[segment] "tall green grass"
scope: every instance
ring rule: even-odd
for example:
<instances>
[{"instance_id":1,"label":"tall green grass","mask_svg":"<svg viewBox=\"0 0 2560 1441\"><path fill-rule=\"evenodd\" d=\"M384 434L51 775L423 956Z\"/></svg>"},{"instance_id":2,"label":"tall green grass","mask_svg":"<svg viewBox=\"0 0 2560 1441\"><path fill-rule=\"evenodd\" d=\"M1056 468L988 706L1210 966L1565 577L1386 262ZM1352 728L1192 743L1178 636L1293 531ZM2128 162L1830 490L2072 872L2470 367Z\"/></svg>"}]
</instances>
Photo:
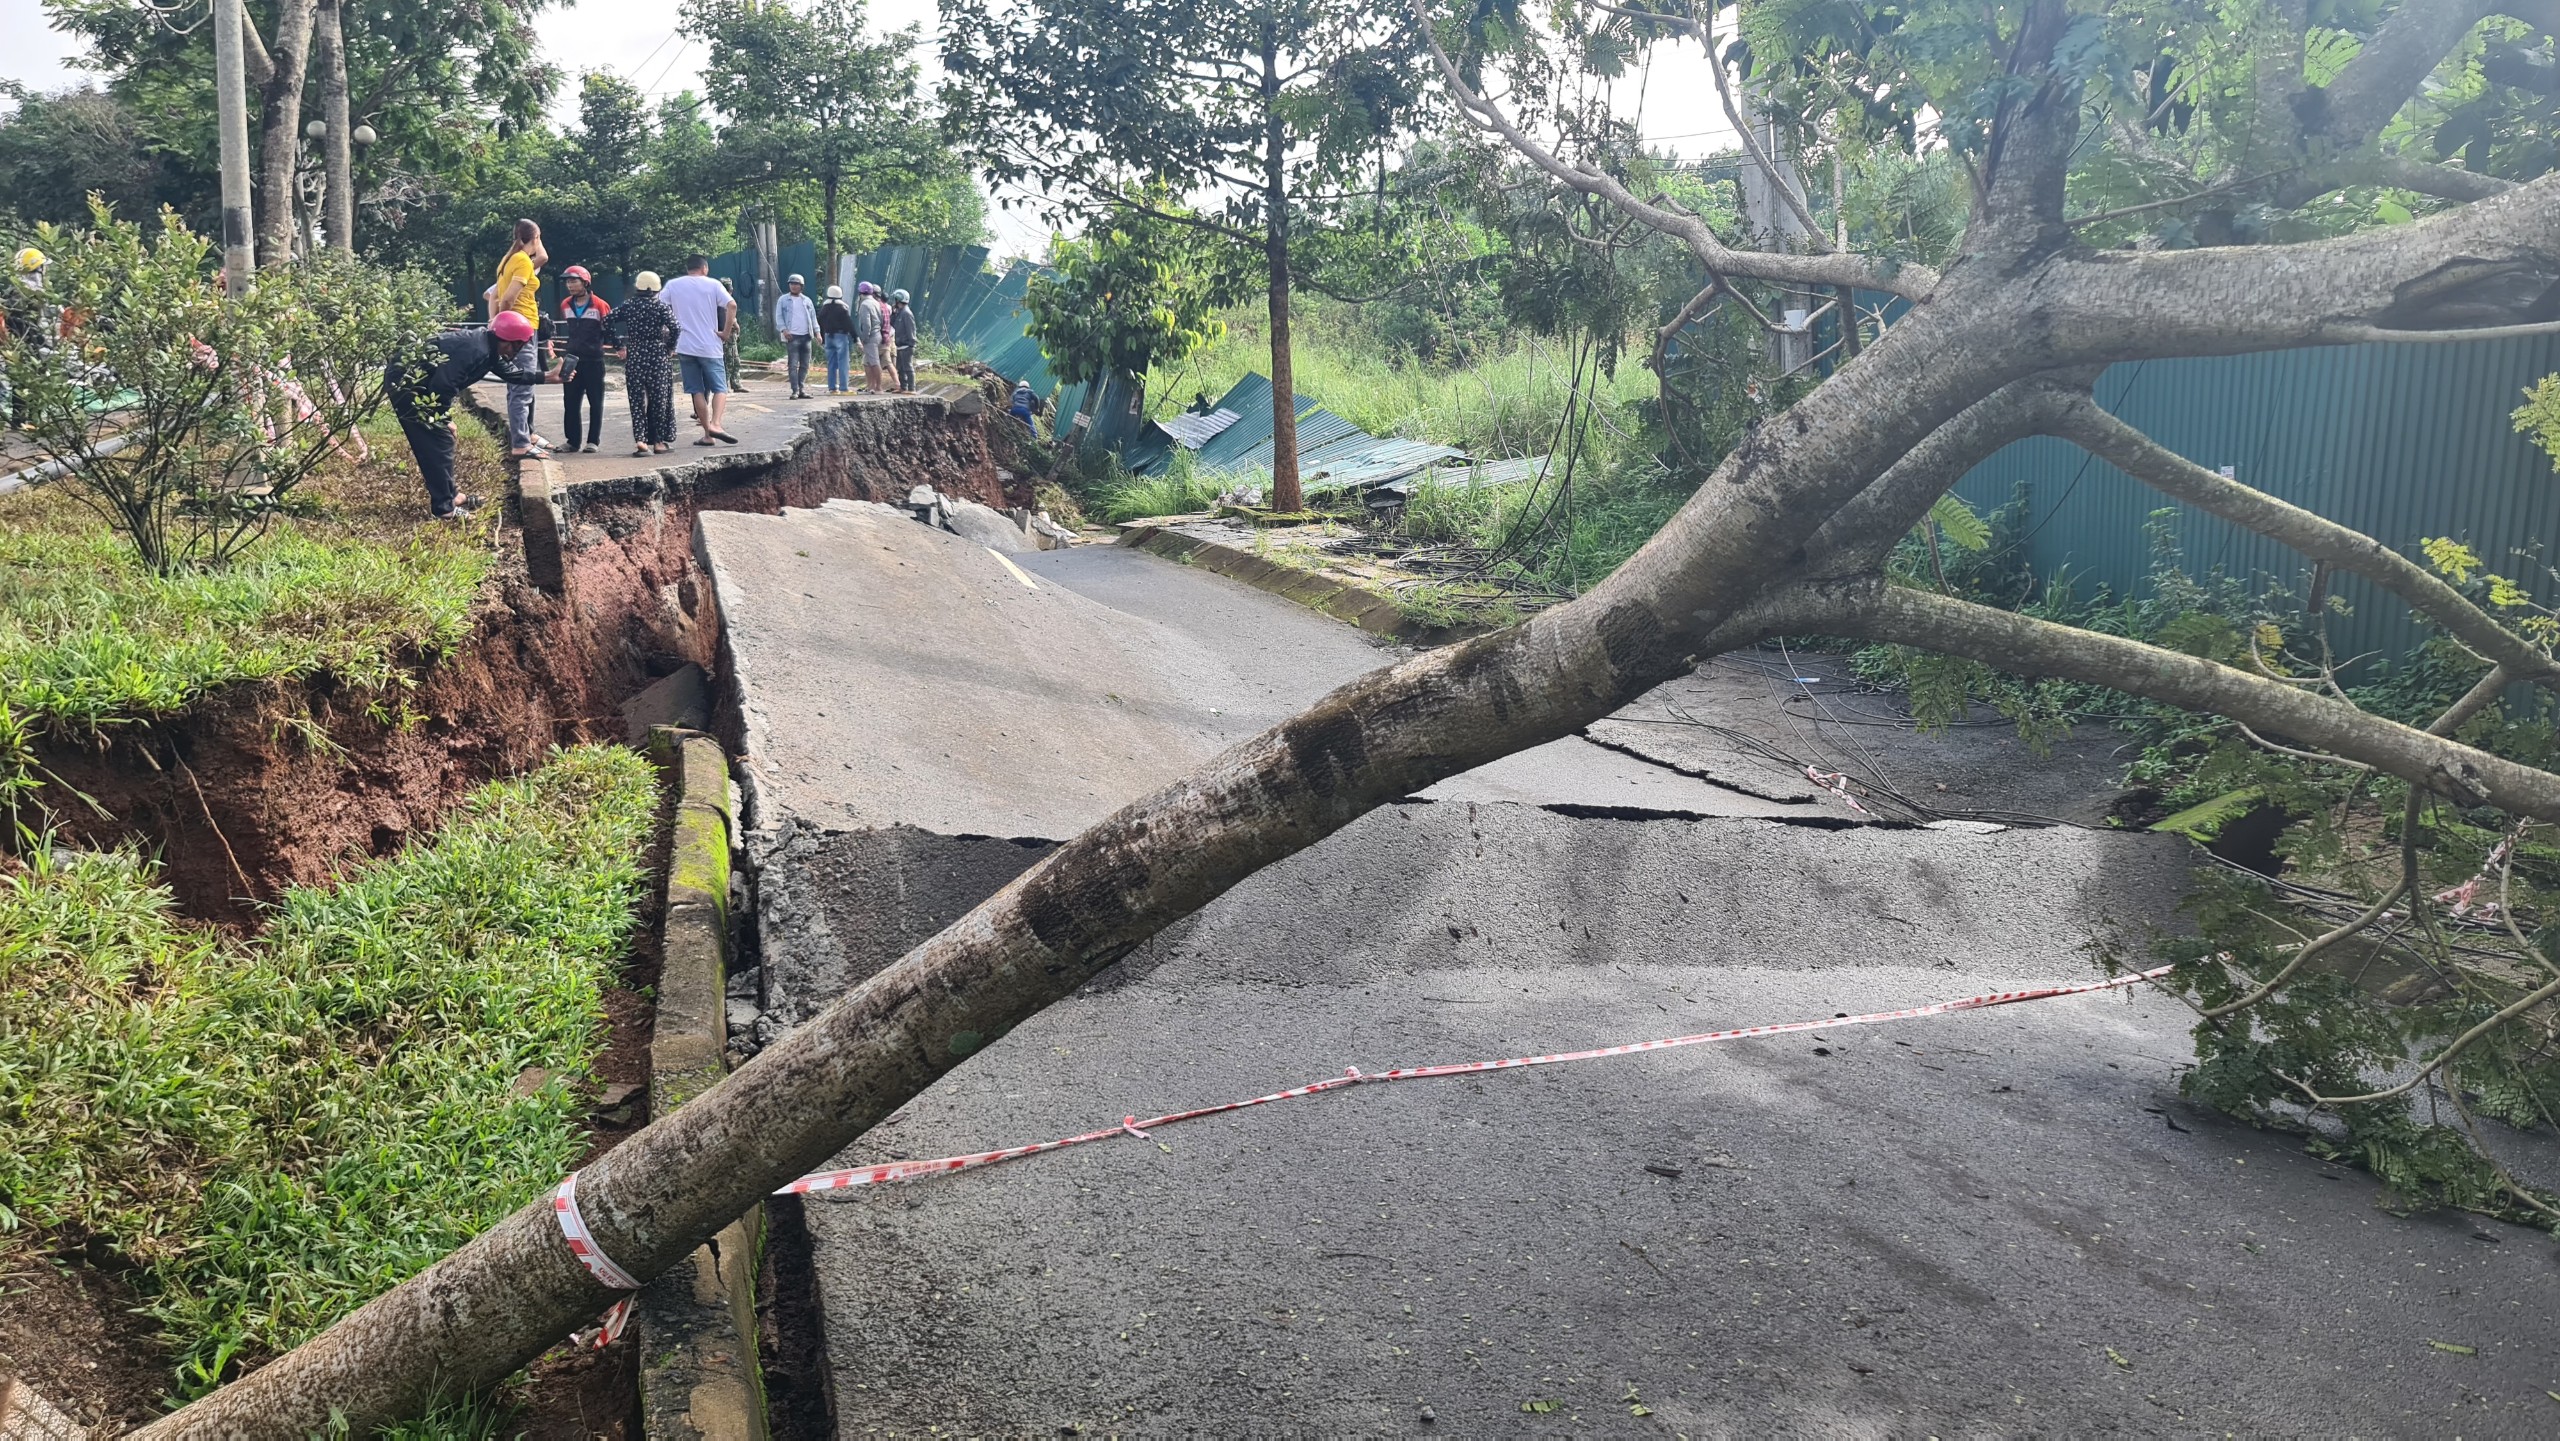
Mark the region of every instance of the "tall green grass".
<instances>
[{"instance_id":1,"label":"tall green grass","mask_svg":"<svg viewBox=\"0 0 2560 1441\"><path fill-rule=\"evenodd\" d=\"M181 1391L209 1388L239 1359L287 1349L537 1195L577 1160L607 988L641 904L657 787L651 766L628 750L588 747L559 752L538 772L477 791L434 838L325 886L288 892L260 938L241 942L182 922L148 859L39 846L0 887L0 1234L25 1228L102 1242L132 1266L179 1359Z\"/></svg>"},{"instance_id":2,"label":"tall green grass","mask_svg":"<svg viewBox=\"0 0 2560 1441\"><path fill-rule=\"evenodd\" d=\"M1455 446L1481 458L1542 454L1555 447L1569 394L1575 389L1573 355L1565 342L1523 337L1491 358L1454 370L1393 357L1350 307L1309 303L1292 326L1296 390L1374 435L1410 438ZM1245 374L1271 371L1267 326L1255 311L1229 313L1227 336L1190 361L1150 372L1147 394L1160 413L1180 409L1201 392L1214 401ZM1615 433L1635 431L1627 408L1656 395L1654 376L1629 358L1610 376L1587 363L1579 385L1594 407L1596 442L1615 450Z\"/></svg>"},{"instance_id":3,"label":"tall green grass","mask_svg":"<svg viewBox=\"0 0 2560 1441\"><path fill-rule=\"evenodd\" d=\"M453 647L467 637L474 594L490 560L487 549L436 543L393 545L286 529L226 570L154 575L105 529L0 529L0 701L35 728L73 732L177 713L217 686L328 673L362 689L390 684L402 661Z\"/></svg>"}]
</instances>

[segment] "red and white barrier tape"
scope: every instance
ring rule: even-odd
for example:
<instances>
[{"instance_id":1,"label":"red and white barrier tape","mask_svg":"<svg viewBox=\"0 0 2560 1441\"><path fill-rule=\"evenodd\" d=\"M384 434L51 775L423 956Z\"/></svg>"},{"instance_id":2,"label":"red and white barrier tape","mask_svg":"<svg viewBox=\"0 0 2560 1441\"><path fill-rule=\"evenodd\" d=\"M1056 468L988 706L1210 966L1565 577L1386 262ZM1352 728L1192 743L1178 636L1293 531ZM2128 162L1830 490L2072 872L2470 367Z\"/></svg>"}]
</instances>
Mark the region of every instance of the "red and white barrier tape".
<instances>
[{"instance_id":1,"label":"red and white barrier tape","mask_svg":"<svg viewBox=\"0 0 2560 1441\"><path fill-rule=\"evenodd\" d=\"M1823 772L1808 764L1804 768L1804 773L1809 781L1821 787L1847 805L1849 809L1863 815L1873 814L1848 789L1850 778L1845 772Z\"/></svg>"},{"instance_id":2,"label":"red and white barrier tape","mask_svg":"<svg viewBox=\"0 0 2560 1441\"><path fill-rule=\"evenodd\" d=\"M1123 1117L1119 1124L1052 1141L924 1161L906 1161L817 1173L799 1178L774 1194L793 1194L865 1186L958 1172L1128 1134L1144 1139L1155 1129L1189 1120L1256 1107L1368 1083L1418 1080L1621 1056L1731 1040L1881 1023L2122 988L2165 976L2171 968L2164 966L2149 971L2092 982L1987 994L1896 1011L1740 1028L1569 1052L1501 1060L1405 1067L1372 1074L1351 1068L1344 1075L1253 1098L1146 1118Z\"/></svg>"},{"instance_id":3,"label":"red and white barrier tape","mask_svg":"<svg viewBox=\"0 0 2560 1441\"><path fill-rule=\"evenodd\" d=\"M784 1195L859 1187L959 1172L1128 1134L1146 1140L1155 1129L1189 1120L1267 1105L1368 1083L1420 1080L1630 1055L1717 1042L1882 1023L2124 988L2166 976L2172 967L2164 967L2093 982L1985 994L1899 1010L1748 1027L1567 1052L1499 1060L1403 1067L1372 1074L1351 1067L1344 1075L1253 1098L1150 1117L1123 1116L1119 1124L1051 1141L924 1161L907 1161L816 1173L799 1178L773 1194ZM640 1283L603 1253L575 1204L576 1176L573 1172L554 1192L554 1211L567 1246L601 1285L628 1292L637 1290ZM571 1338L579 1344L609 1345L627 1325L632 1298L626 1294L608 1311L598 1326Z\"/></svg>"},{"instance_id":4,"label":"red and white barrier tape","mask_svg":"<svg viewBox=\"0 0 2560 1441\"><path fill-rule=\"evenodd\" d=\"M586 1225L576 1202L577 1173L571 1172L555 1190L552 1209L568 1248L600 1284L612 1289L635 1293L642 1284L605 1254ZM629 1320L633 1298L627 1294L615 1302L596 1326L572 1336L573 1344L603 1348L620 1337Z\"/></svg>"}]
</instances>

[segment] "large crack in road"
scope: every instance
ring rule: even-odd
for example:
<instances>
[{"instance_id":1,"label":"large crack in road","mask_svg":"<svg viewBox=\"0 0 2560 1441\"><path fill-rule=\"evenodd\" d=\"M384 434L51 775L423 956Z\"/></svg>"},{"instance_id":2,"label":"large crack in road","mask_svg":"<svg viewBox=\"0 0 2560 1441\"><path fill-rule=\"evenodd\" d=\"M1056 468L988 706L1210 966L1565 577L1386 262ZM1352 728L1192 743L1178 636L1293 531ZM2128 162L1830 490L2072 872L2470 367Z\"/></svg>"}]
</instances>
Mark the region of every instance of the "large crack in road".
<instances>
[{"instance_id":1,"label":"large crack in road","mask_svg":"<svg viewBox=\"0 0 2560 1441\"><path fill-rule=\"evenodd\" d=\"M841 1431L1777 1434L2142 1431L2539 1433L2555 1384L2549 1252L2528 1232L2462 1217L2396 1218L2376 1208L2376 1183L2177 1100L2189 1016L2163 996L2117 993L1884 1026L1326 1095L967 1174L807 1202L808 1264ZM972 1059L847 1153L846 1164L977 1151L1396 1063L1482 1059L1902 1006L2094 974L2089 952L2174 925L2189 860L2179 841L2080 826L1864 825L1789 766L1847 769L1923 812L1990 812L2089 822L2104 814L2113 738L2090 735L2040 759L1989 727L1922 742L1805 656L1722 661L1575 737L1441 784L1266 870ZM748 739L767 1032L857 983L1102 813L1387 657L1358 632L1214 576L1112 547L997 558L888 510L704 519Z\"/></svg>"}]
</instances>

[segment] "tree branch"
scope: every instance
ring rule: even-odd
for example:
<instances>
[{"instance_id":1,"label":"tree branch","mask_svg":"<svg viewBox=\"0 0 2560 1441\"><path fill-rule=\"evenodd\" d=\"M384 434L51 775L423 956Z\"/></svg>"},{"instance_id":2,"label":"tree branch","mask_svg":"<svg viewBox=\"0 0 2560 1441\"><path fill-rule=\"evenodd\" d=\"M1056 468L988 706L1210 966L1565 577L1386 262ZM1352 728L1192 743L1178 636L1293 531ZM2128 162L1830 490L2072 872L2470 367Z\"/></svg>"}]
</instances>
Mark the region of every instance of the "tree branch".
<instances>
[{"instance_id":1,"label":"tree branch","mask_svg":"<svg viewBox=\"0 0 2560 1441\"><path fill-rule=\"evenodd\" d=\"M2079 680L2193 710L2224 715L2388 772L2418 787L2540 820L2560 820L2560 777L2234 668L2146 644L1872 580L1799 587L1770 608L1796 628L1827 631L1969 658L2008 673Z\"/></svg>"},{"instance_id":2,"label":"tree branch","mask_svg":"<svg viewBox=\"0 0 2560 1441\"><path fill-rule=\"evenodd\" d=\"M2411 0L2396 11L2326 87L2305 88L2291 100L2304 142L2318 151L2336 152L2360 147L2376 137L2434 69L2484 18L2501 10L2506 0Z\"/></svg>"},{"instance_id":3,"label":"tree branch","mask_svg":"<svg viewBox=\"0 0 2560 1441\"><path fill-rule=\"evenodd\" d=\"M2081 395L2060 406L2050 433L2070 441L2163 494L2283 544L2307 557L2363 577L2398 598L2515 679L2527 679L2560 688L2560 664L2501 624L2427 569L2373 538L2216 473L2172 451Z\"/></svg>"},{"instance_id":4,"label":"tree branch","mask_svg":"<svg viewBox=\"0 0 2560 1441\"><path fill-rule=\"evenodd\" d=\"M1642 201L1615 178L1591 166L1565 162L1527 134L1498 105L1468 87L1430 27L1428 16L1417 9L1414 16L1449 92L1477 126L1495 133L1537 168L1573 190L1599 198L1657 230L1682 241L1712 272L1784 283L1849 286L1889 292L1917 302L1926 300L1937 287L1939 276L1927 267L1911 264L1890 267L1852 254L1801 255L1732 250L1700 219Z\"/></svg>"}]
</instances>

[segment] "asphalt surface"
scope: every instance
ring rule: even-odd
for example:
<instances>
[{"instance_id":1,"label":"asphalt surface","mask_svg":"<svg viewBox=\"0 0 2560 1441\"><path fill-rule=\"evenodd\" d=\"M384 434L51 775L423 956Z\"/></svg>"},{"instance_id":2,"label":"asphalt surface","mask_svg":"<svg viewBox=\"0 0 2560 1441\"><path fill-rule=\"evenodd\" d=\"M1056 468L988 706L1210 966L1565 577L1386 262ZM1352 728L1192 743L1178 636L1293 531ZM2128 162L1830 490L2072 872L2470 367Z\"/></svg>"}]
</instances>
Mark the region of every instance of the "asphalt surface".
<instances>
[{"instance_id":1,"label":"asphalt surface","mask_svg":"<svg viewBox=\"0 0 2560 1441\"><path fill-rule=\"evenodd\" d=\"M1481 1435L2549 1435L2560 1381L2549 1240L2471 1217L2392 1218L2372 1181L2176 1101L2185 1014L2160 997L2109 995L1466 1078L1359 1087L936 1180L811 1202L841 1433ZM1957 834L1711 822L1583 820L1518 805L1393 807L1262 875L966 1064L848 1154L849 1162L934 1156L1054 1137L1174 1108L1254 1096L1358 1067L1480 1059L1919 1003L2090 974L2077 950L2107 918L2159 913L2185 864L2176 846L2080 830Z\"/></svg>"},{"instance_id":2,"label":"asphalt surface","mask_svg":"<svg viewBox=\"0 0 2560 1441\"><path fill-rule=\"evenodd\" d=\"M774 516L706 512L698 521L740 686L757 827L788 819L825 827L908 825L947 835L1066 838L1385 658L1356 631L1247 590L1298 630L1286 639L1212 650L1184 631L1097 602L1062 584L1042 556L1002 556L885 506L840 501ZM1097 547L1048 554L1109 565L1114 551ZM1168 565L1195 582L1231 583Z\"/></svg>"},{"instance_id":3,"label":"asphalt surface","mask_svg":"<svg viewBox=\"0 0 2560 1441\"><path fill-rule=\"evenodd\" d=\"M2545 1435L2560 1416L2549 1240L2471 1217L2393 1218L2371 1179L2178 1102L2188 1016L2160 996L2117 994L1451 1080L1368 1086L806 1207L840 1433L1933 1435L2020 1434ZM1875 814L2104 815L2121 738L2092 732L2041 755L1991 725L1926 738L1827 660L1757 654L1720 660L1571 739L1446 782L1262 873L972 1059L845 1155L847 1163L1000 1147L1395 1063L1482 1059L1899 1006L2094 975L2090 950L2177 925L2182 843L2109 830L1867 826L1802 771L1850 770ZM1056 838L1392 655L1355 630L1213 575L1116 547L997 557L889 510L703 518L747 708L764 817L804 828L770 856L760 905L774 1018L795 1018L960 912Z\"/></svg>"}]
</instances>

